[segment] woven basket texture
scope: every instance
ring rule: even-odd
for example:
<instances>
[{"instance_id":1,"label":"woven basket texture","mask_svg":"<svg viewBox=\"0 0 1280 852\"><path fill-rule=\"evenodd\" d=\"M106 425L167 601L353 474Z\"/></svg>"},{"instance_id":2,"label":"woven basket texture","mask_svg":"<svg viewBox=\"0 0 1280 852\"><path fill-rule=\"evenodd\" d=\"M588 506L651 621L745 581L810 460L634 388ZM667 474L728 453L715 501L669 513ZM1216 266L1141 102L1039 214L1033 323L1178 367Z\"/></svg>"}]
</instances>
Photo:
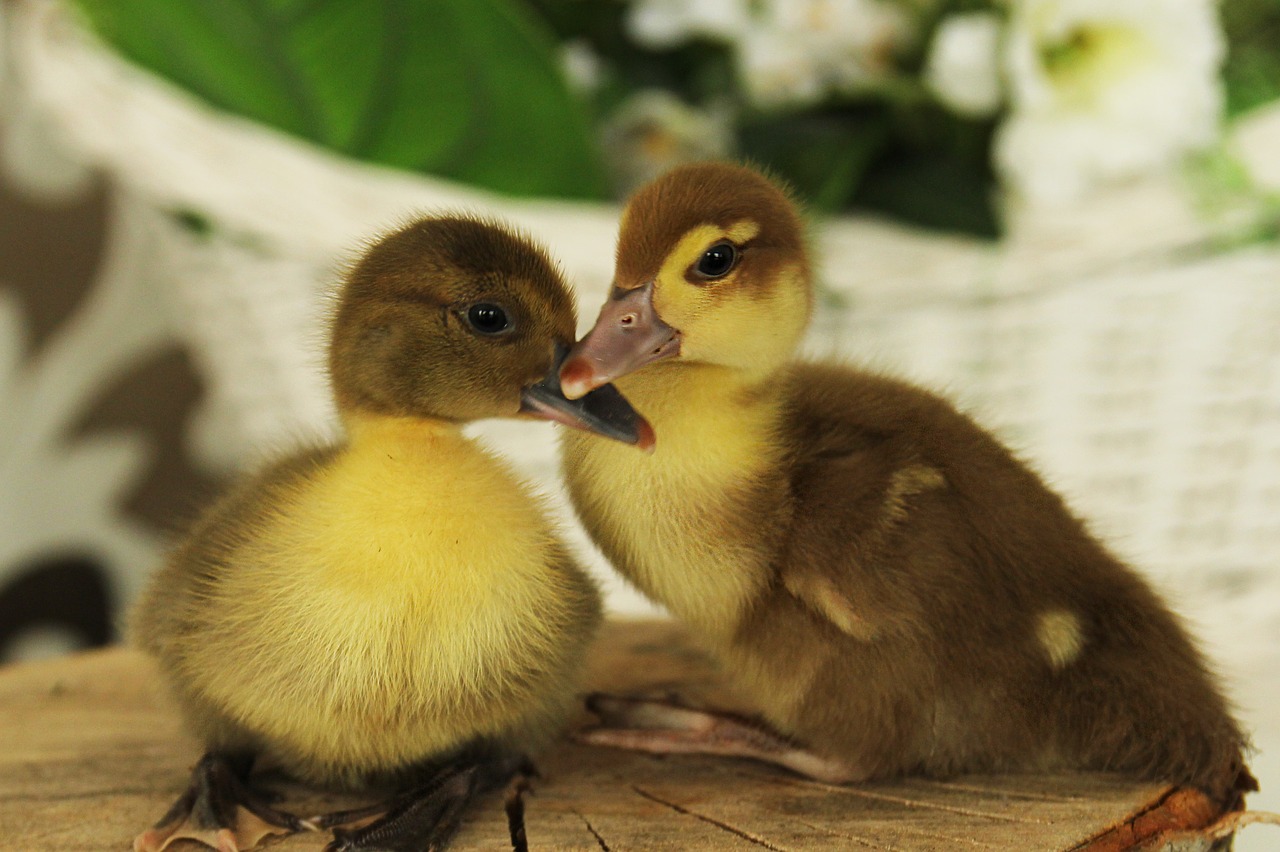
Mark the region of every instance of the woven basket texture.
<instances>
[{"instance_id":1,"label":"woven basket texture","mask_svg":"<svg viewBox=\"0 0 1280 852\"><path fill-rule=\"evenodd\" d=\"M1209 231L1177 186L1156 183L1123 189L1082 209L1017 213L1011 235L998 246L915 232L880 222L852 219L825 222L814 231L823 288L807 352L912 378L953 398L994 430L1049 479L1112 545L1178 595L1230 603L1233 613L1275 633L1280 569L1280 256L1270 247L1212 252ZM215 114L185 95L133 69L93 43L52 5L17 5L11 23L16 64L35 98L86 160L111 171L145 219L154 248L152 270L183 336L194 343L213 392L196 442L219 464L237 464L303 439L331 437L336 425L321 364L328 300L342 269L368 237L420 211L464 208L513 220L550 248L580 291L582 326L589 323L610 282L617 212L616 207L501 198L457 185L354 164L242 121ZM554 438L550 427L489 423L476 429L534 477L568 519L556 474ZM614 605L631 609L639 603L610 580Z\"/></svg>"}]
</instances>

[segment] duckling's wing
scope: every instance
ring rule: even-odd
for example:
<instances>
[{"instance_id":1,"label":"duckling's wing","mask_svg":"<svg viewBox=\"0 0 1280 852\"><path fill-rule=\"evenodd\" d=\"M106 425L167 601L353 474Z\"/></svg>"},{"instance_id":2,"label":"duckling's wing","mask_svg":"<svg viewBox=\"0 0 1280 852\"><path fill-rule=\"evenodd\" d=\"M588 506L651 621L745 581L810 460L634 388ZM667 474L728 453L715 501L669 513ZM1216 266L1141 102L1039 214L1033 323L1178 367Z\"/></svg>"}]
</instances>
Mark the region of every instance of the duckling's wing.
<instances>
[{"instance_id":1,"label":"duckling's wing","mask_svg":"<svg viewBox=\"0 0 1280 852\"><path fill-rule=\"evenodd\" d=\"M254 475L246 477L227 492L197 520L182 543L154 575L129 617L128 633L131 643L163 659L179 637L195 635L197 623L211 615L207 611L208 589L237 568L236 549L258 532L264 519L277 511L285 493L295 483L325 463L334 454L332 449L316 449L302 452L269 465Z\"/></svg>"},{"instance_id":2,"label":"duckling's wing","mask_svg":"<svg viewBox=\"0 0 1280 852\"><path fill-rule=\"evenodd\" d=\"M827 366L802 365L793 369L788 380L788 414L784 434L790 453L790 478L795 507L792 535L780 572L784 587L817 614L850 636L868 640L890 633L910 633L919 628L931 577L948 560L936 531L948 526L936 522L949 513L946 479L921 431L933 398L907 386L864 373Z\"/></svg>"}]
</instances>

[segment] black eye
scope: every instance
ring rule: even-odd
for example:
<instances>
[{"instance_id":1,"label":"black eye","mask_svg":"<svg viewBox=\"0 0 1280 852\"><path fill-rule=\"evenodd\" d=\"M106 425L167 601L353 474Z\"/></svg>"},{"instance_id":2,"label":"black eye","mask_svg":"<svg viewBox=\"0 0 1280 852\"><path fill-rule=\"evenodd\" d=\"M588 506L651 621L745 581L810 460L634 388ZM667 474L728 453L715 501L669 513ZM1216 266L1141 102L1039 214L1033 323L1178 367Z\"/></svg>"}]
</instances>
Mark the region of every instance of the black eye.
<instances>
[{"instance_id":1,"label":"black eye","mask_svg":"<svg viewBox=\"0 0 1280 852\"><path fill-rule=\"evenodd\" d=\"M731 243L720 242L706 250L696 264L695 269L698 275L708 279L720 278L727 274L734 266L737 259L737 251Z\"/></svg>"},{"instance_id":2,"label":"black eye","mask_svg":"<svg viewBox=\"0 0 1280 852\"><path fill-rule=\"evenodd\" d=\"M479 303L469 307L465 314L467 321L473 329L482 334L489 335L498 335L511 328L511 323L505 310L496 304L488 303Z\"/></svg>"}]
</instances>

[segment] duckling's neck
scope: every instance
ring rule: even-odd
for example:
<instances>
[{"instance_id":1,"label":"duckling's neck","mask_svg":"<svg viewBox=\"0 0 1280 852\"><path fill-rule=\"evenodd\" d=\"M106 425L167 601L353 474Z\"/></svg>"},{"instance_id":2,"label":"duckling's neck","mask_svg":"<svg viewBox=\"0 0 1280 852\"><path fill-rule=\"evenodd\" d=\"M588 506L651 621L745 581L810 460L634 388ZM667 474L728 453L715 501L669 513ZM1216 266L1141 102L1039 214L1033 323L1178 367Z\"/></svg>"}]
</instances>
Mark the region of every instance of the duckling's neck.
<instances>
[{"instance_id":1,"label":"duckling's neck","mask_svg":"<svg viewBox=\"0 0 1280 852\"><path fill-rule=\"evenodd\" d=\"M463 434L461 424L434 419L359 416L347 419L348 443L308 484L304 497L309 527L323 527L327 553L343 554L334 562L334 583L367 587L375 597L392 588L418 589L423 575L433 576L436 590L441 582L482 587L495 577L536 573L553 558L546 543L554 538L541 504L503 461Z\"/></svg>"},{"instance_id":2,"label":"duckling's neck","mask_svg":"<svg viewBox=\"0 0 1280 852\"><path fill-rule=\"evenodd\" d=\"M665 466L695 467L721 483L736 473L748 473L776 459L777 432L782 410L783 396L775 374L749 372L712 364L666 362L655 364L616 382L619 388L654 427L658 442L654 459Z\"/></svg>"},{"instance_id":3,"label":"duckling's neck","mask_svg":"<svg viewBox=\"0 0 1280 852\"><path fill-rule=\"evenodd\" d=\"M729 636L735 630L749 601L769 582L769 567L779 542L762 540L768 533L754 519L777 517L788 511L788 494L782 479L783 446L779 436L784 397L772 377L763 382L729 368L693 363L656 363L618 381L619 388L654 427L658 441L652 454L589 436L566 435L565 466L576 507L615 566L646 593L709 635Z\"/></svg>"},{"instance_id":4,"label":"duckling's neck","mask_svg":"<svg viewBox=\"0 0 1280 852\"><path fill-rule=\"evenodd\" d=\"M357 412L344 414L343 420L347 435L349 452L361 453L371 447L387 450L398 447L412 450L416 455L446 445L468 441L462 433L462 423L439 418L419 417L403 417Z\"/></svg>"},{"instance_id":5,"label":"duckling's neck","mask_svg":"<svg viewBox=\"0 0 1280 852\"><path fill-rule=\"evenodd\" d=\"M402 417L362 414L346 417L347 443L330 466L328 489L353 505L362 505L394 526L398 519L413 526L403 515L428 511L432 516L451 517L460 507L464 514L495 500L494 495L510 493L526 500L524 489L505 464L463 433L463 423L437 418Z\"/></svg>"}]
</instances>

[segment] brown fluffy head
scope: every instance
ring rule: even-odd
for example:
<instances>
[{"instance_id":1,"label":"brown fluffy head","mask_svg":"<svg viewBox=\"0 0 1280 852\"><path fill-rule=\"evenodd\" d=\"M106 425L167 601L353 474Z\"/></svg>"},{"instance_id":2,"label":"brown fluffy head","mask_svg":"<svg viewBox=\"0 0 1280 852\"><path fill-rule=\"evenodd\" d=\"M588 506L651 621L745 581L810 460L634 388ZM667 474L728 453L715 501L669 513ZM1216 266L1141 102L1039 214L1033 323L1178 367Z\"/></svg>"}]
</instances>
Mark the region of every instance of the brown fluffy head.
<instances>
[{"instance_id":1,"label":"brown fluffy head","mask_svg":"<svg viewBox=\"0 0 1280 852\"><path fill-rule=\"evenodd\" d=\"M615 287L626 292L653 282L653 305L661 320L681 333L681 358L751 369L770 369L786 359L802 335L811 308L810 275L802 218L786 189L754 169L727 163L699 163L676 168L640 189L629 202L623 216L618 243ZM710 277L698 270L708 251L727 251L734 257L728 272Z\"/></svg>"},{"instance_id":2,"label":"brown fluffy head","mask_svg":"<svg viewBox=\"0 0 1280 852\"><path fill-rule=\"evenodd\" d=\"M354 266L341 290L328 360L338 406L344 412L440 418L457 421L518 414L522 388L543 378L553 363L556 345L572 345L576 322L573 302L559 273L544 251L513 231L493 222L464 216L423 218L377 241ZM505 326L495 321L495 309L507 318Z\"/></svg>"}]
</instances>

